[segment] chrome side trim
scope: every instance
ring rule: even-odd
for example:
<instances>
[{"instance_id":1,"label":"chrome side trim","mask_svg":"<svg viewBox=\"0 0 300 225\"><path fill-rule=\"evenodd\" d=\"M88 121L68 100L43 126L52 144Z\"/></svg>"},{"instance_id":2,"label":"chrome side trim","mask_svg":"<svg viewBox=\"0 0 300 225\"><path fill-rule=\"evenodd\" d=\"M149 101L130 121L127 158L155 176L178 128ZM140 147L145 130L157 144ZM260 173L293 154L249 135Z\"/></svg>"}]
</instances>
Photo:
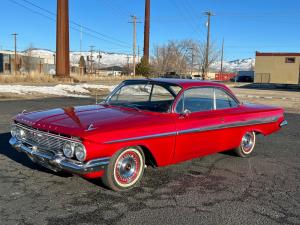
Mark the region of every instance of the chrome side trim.
<instances>
[{"instance_id":1,"label":"chrome side trim","mask_svg":"<svg viewBox=\"0 0 300 225\"><path fill-rule=\"evenodd\" d=\"M232 123L226 123L218 125L208 126L203 127L184 130L179 131L169 132L158 134L149 135L137 137L128 138L105 142L105 144L110 144L123 142L141 140L145 139L149 139L161 137L165 137L177 135L193 133L209 131L221 129L231 128L238 127L254 125L271 123L276 122L277 122L279 118L278 116L273 116L275 117L268 117L252 120L241 121Z\"/></svg>"},{"instance_id":2,"label":"chrome side trim","mask_svg":"<svg viewBox=\"0 0 300 225\"><path fill-rule=\"evenodd\" d=\"M287 126L288 124L289 123L285 120L280 123L280 127Z\"/></svg>"},{"instance_id":3,"label":"chrome side trim","mask_svg":"<svg viewBox=\"0 0 300 225\"><path fill-rule=\"evenodd\" d=\"M55 154L48 152L44 152L37 149L28 147L21 142L16 139L17 138L12 137L9 142L15 149L26 154L32 161L38 163L43 166L56 172L61 170L69 172L75 174L86 174L92 172L100 171L105 169L105 166L109 164L110 157L101 158L89 161L84 163L70 159L65 158L62 154Z\"/></svg>"},{"instance_id":4,"label":"chrome side trim","mask_svg":"<svg viewBox=\"0 0 300 225\"><path fill-rule=\"evenodd\" d=\"M130 141L134 141L138 140L149 139L161 137L165 137L177 135L177 132L167 132L165 133L150 135L143 136L130 138L122 139L113 141L105 142L105 144L110 144L123 142Z\"/></svg>"},{"instance_id":5,"label":"chrome side trim","mask_svg":"<svg viewBox=\"0 0 300 225\"><path fill-rule=\"evenodd\" d=\"M218 125L209 126L198 128L191 129L179 131L178 134L185 134L199 132L210 131L214 130L232 128L246 126L262 124L265 124L275 122L278 120L278 117L265 117L267 118L263 118L254 120L242 121L231 123L226 123Z\"/></svg>"}]
</instances>

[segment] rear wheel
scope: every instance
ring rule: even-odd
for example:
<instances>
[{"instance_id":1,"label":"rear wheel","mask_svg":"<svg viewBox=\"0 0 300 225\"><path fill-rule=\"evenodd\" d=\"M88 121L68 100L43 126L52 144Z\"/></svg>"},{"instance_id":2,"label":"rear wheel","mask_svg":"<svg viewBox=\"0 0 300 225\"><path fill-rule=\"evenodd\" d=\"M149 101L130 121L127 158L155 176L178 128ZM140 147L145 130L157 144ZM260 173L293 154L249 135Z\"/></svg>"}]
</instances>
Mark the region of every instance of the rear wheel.
<instances>
[{"instance_id":1,"label":"rear wheel","mask_svg":"<svg viewBox=\"0 0 300 225\"><path fill-rule=\"evenodd\" d=\"M112 157L104 175L102 178L103 183L112 190L117 191L121 191L130 189L134 187L141 179L144 171L145 163L145 158L142 150L138 147L129 147L118 152Z\"/></svg>"},{"instance_id":2,"label":"rear wheel","mask_svg":"<svg viewBox=\"0 0 300 225\"><path fill-rule=\"evenodd\" d=\"M246 132L242 138L241 142L239 147L234 150L237 155L241 157L247 157L253 152L256 142L256 136L255 132Z\"/></svg>"}]
</instances>

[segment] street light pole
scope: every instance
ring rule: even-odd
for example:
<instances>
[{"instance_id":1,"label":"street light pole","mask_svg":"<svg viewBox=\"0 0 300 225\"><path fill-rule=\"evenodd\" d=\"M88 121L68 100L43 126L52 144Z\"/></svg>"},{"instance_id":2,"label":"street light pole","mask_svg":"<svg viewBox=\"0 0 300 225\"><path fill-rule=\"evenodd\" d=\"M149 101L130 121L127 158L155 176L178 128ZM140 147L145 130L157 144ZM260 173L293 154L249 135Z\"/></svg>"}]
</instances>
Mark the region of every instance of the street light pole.
<instances>
[{"instance_id":1,"label":"street light pole","mask_svg":"<svg viewBox=\"0 0 300 225\"><path fill-rule=\"evenodd\" d=\"M17 38L18 34L16 33L11 34L13 35L14 39L14 74L16 77L17 73Z\"/></svg>"}]
</instances>

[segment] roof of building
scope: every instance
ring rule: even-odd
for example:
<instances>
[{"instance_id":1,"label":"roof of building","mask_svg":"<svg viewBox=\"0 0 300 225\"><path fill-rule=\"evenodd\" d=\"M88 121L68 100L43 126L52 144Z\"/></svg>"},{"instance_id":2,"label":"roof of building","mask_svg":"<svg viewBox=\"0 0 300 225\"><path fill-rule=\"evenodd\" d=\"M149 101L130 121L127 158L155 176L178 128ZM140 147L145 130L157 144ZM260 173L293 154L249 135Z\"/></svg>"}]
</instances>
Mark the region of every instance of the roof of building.
<instances>
[{"instance_id":1,"label":"roof of building","mask_svg":"<svg viewBox=\"0 0 300 225\"><path fill-rule=\"evenodd\" d=\"M282 52L256 52L256 56L300 56L300 53Z\"/></svg>"}]
</instances>

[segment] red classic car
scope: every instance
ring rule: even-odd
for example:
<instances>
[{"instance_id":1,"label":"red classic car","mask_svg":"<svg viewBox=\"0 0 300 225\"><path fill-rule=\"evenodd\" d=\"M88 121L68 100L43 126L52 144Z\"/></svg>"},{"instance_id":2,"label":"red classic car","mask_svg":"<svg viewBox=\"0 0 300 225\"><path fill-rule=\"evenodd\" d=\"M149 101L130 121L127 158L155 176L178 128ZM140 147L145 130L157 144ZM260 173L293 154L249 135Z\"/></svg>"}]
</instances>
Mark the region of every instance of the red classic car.
<instances>
[{"instance_id":1,"label":"red classic car","mask_svg":"<svg viewBox=\"0 0 300 225\"><path fill-rule=\"evenodd\" d=\"M117 191L129 189L136 185L142 176L146 165L159 166L164 166L223 151L232 150L242 157L247 157L253 152L257 134L269 135L288 123L284 119L283 108L241 103L228 87L222 84L211 82L190 80L162 79L144 79L142 80L128 80L121 83L102 103L94 105L63 108L19 114L14 118L12 123L10 144L21 152L25 152L31 160L40 164L54 171L64 171L82 176L91 179L101 177L106 186Z\"/></svg>"}]
</instances>

